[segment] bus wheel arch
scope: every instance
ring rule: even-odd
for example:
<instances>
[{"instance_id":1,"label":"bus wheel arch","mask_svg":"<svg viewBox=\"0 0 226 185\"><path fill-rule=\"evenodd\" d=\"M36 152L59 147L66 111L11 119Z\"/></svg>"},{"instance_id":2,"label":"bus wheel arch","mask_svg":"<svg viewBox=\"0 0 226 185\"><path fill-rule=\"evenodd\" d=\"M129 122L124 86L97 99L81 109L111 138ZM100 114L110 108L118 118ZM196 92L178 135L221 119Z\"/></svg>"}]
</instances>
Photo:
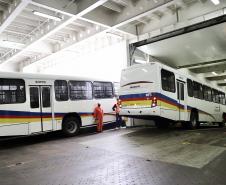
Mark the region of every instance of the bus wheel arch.
<instances>
[{"instance_id":1,"label":"bus wheel arch","mask_svg":"<svg viewBox=\"0 0 226 185\"><path fill-rule=\"evenodd\" d=\"M62 121L62 131L64 134L65 135L71 137L69 136L74 136L78 134L80 130L80 128L82 124L81 117L80 118L79 114L75 113L69 113L65 115Z\"/></svg>"}]
</instances>

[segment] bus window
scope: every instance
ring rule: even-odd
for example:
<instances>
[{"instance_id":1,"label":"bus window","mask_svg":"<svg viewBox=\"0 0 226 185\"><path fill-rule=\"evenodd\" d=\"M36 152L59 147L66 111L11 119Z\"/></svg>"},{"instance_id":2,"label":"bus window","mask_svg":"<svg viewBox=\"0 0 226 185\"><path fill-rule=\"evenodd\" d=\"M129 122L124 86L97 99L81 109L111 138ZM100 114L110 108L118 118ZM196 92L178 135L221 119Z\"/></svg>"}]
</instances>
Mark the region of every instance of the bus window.
<instances>
[{"instance_id":1,"label":"bus window","mask_svg":"<svg viewBox=\"0 0 226 185\"><path fill-rule=\"evenodd\" d=\"M0 79L0 104L10 104L19 103L23 103L26 101L25 90L25 84L24 80L20 79Z\"/></svg>"},{"instance_id":2,"label":"bus window","mask_svg":"<svg viewBox=\"0 0 226 185\"><path fill-rule=\"evenodd\" d=\"M70 98L72 100L79 100L92 99L92 84L91 82L81 81L69 81Z\"/></svg>"},{"instance_id":3,"label":"bus window","mask_svg":"<svg viewBox=\"0 0 226 185\"><path fill-rule=\"evenodd\" d=\"M193 84L192 80L188 79L187 80L187 87L188 95L189 97L193 97Z\"/></svg>"},{"instance_id":4,"label":"bus window","mask_svg":"<svg viewBox=\"0 0 226 185\"><path fill-rule=\"evenodd\" d=\"M68 86L67 81L63 80L55 80L54 84L55 88L55 97L57 101L67 101L69 99L68 94Z\"/></svg>"},{"instance_id":5,"label":"bus window","mask_svg":"<svg viewBox=\"0 0 226 185\"><path fill-rule=\"evenodd\" d=\"M216 91L218 90L212 89L213 101L213 102L218 103L220 102L220 98L218 93L220 92Z\"/></svg>"},{"instance_id":6,"label":"bus window","mask_svg":"<svg viewBox=\"0 0 226 185\"><path fill-rule=\"evenodd\" d=\"M39 108L39 88L37 87L30 87L30 107L33 108Z\"/></svg>"},{"instance_id":7,"label":"bus window","mask_svg":"<svg viewBox=\"0 0 226 185\"><path fill-rule=\"evenodd\" d=\"M174 73L171 72L163 69L162 68L161 73L162 89L166 91L173 92L175 92L175 77Z\"/></svg>"},{"instance_id":8,"label":"bus window","mask_svg":"<svg viewBox=\"0 0 226 185\"><path fill-rule=\"evenodd\" d=\"M225 93L221 92L219 93L220 95L220 102L221 104L225 104Z\"/></svg>"},{"instance_id":9,"label":"bus window","mask_svg":"<svg viewBox=\"0 0 226 185\"><path fill-rule=\"evenodd\" d=\"M207 101L212 101L212 97L211 88L207 86L203 86L203 91L204 99Z\"/></svg>"},{"instance_id":10,"label":"bus window","mask_svg":"<svg viewBox=\"0 0 226 185\"><path fill-rule=\"evenodd\" d=\"M203 94L202 85L200 83L193 81L193 93L194 97L199 99L203 99Z\"/></svg>"},{"instance_id":11,"label":"bus window","mask_svg":"<svg viewBox=\"0 0 226 185\"><path fill-rule=\"evenodd\" d=\"M113 87L112 83L110 82L95 82L93 83L94 89L94 97L97 98L112 98L114 96Z\"/></svg>"}]
</instances>

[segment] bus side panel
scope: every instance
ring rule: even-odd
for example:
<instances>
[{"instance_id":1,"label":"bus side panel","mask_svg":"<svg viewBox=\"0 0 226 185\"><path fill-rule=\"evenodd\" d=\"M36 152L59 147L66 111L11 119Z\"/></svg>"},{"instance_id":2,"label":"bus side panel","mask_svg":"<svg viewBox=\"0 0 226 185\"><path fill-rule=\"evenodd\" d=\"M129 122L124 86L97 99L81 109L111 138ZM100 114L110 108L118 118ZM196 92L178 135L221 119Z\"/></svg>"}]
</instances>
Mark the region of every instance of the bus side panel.
<instances>
[{"instance_id":1,"label":"bus side panel","mask_svg":"<svg viewBox=\"0 0 226 185\"><path fill-rule=\"evenodd\" d=\"M99 103L100 103L102 108L104 112L104 123L111 122L115 122L115 116L113 110L112 112L112 108L115 102L116 102L115 98L110 98L108 99L101 99L85 100L73 101L69 100L65 102L60 102L56 101L54 102L55 106L55 111L56 129L58 130L62 129L62 120L64 115L68 113L75 113L79 115L81 119L82 123L81 127L82 126L87 126L94 125L95 123L93 116L93 112L98 102Z\"/></svg>"},{"instance_id":2,"label":"bus side panel","mask_svg":"<svg viewBox=\"0 0 226 185\"><path fill-rule=\"evenodd\" d=\"M28 135L28 124L26 123L22 124L16 124L10 125L0 126L0 136L8 136L23 135Z\"/></svg>"},{"instance_id":3,"label":"bus side panel","mask_svg":"<svg viewBox=\"0 0 226 185\"><path fill-rule=\"evenodd\" d=\"M29 131L29 118L26 116L29 116L29 111L27 115L26 113L26 103L21 103L23 104L4 104L0 105L0 136L6 136L23 135L27 135ZM21 116L21 112L22 114L24 116Z\"/></svg>"}]
</instances>

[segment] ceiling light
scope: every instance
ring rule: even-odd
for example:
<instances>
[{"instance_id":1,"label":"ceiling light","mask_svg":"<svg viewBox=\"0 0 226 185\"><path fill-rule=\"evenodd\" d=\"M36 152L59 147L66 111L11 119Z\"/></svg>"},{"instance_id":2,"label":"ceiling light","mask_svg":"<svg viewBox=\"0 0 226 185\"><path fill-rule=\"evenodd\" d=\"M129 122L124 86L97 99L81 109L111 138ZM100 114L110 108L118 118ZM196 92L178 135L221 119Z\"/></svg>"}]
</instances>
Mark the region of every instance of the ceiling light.
<instances>
[{"instance_id":1,"label":"ceiling light","mask_svg":"<svg viewBox=\"0 0 226 185\"><path fill-rule=\"evenodd\" d=\"M216 76L219 75L217 73L213 71L212 74Z\"/></svg>"},{"instance_id":2,"label":"ceiling light","mask_svg":"<svg viewBox=\"0 0 226 185\"><path fill-rule=\"evenodd\" d=\"M13 41L4 40L0 41L0 47L4 47L14 49L22 49L25 45L22 43L15 42Z\"/></svg>"},{"instance_id":3,"label":"ceiling light","mask_svg":"<svg viewBox=\"0 0 226 185\"><path fill-rule=\"evenodd\" d=\"M54 20L59 21L60 21L63 19L60 17L49 15L41 12L35 11L33 11L33 14L43 17Z\"/></svg>"},{"instance_id":4,"label":"ceiling light","mask_svg":"<svg viewBox=\"0 0 226 185\"><path fill-rule=\"evenodd\" d=\"M226 81L226 79L223 80Z\"/></svg>"},{"instance_id":5,"label":"ceiling light","mask_svg":"<svg viewBox=\"0 0 226 185\"><path fill-rule=\"evenodd\" d=\"M135 59L135 63L143 64L147 63L147 61L138 59Z\"/></svg>"},{"instance_id":6,"label":"ceiling light","mask_svg":"<svg viewBox=\"0 0 226 185\"><path fill-rule=\"evenodd\" d=\"M216 5L217 5L221 2L218 0L211 0L213 4L214 3Z\"/></svg>"}]
</instances>

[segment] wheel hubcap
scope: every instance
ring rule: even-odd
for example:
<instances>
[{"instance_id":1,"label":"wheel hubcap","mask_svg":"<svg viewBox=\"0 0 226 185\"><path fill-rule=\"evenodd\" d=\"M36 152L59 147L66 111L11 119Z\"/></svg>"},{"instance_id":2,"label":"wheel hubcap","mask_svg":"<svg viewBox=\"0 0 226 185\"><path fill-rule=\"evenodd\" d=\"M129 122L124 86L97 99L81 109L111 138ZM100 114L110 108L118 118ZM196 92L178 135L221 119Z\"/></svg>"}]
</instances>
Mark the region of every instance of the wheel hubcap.
<instances>
[{"instance_id":1,"label":"wheel hubcap","mask_svg":"<svg viewBox=\"0 0 226 185\"><path fill-rule=\"evenodd\" d=\"M73 133L77 130L77 124L74 122L72 121L67 124L67 128L68 132Z\"/></svg>"}]
</instances>

